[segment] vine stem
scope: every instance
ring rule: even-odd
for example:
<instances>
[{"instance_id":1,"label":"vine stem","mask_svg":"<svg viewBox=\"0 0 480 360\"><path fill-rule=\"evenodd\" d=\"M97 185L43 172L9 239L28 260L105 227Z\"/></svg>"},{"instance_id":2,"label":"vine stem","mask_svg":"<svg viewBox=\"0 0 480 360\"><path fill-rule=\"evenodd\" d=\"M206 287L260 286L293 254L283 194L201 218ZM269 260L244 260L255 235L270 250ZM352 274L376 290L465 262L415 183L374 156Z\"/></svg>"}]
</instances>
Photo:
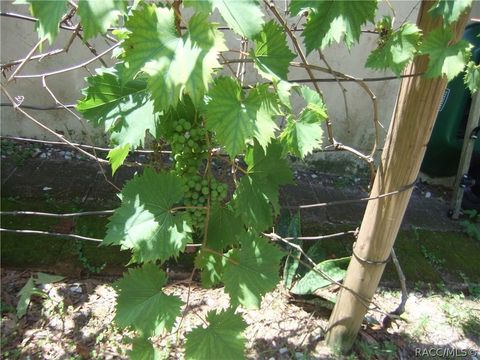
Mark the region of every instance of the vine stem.
<instances>
[{"instance_id":1,"label":"vine stem","mask_svg":"<svg viewBox=\"0 0 480 360\"><path fill-rule=\"evenodd\" d=\"M41 46L46 39L46 37L45 37L41 39L36 43L36 44L30 51L17 68L16 68L7 81L5 85L8 85L16 76L21 70L28 61L33 55L37 49Z\"/></svg>"},{"instance_id":2,"label":"vine stem","mask_svg":"<svg viewBox=\"0 0 480 360\"><path fill-rule=\"evenodd\" d=\"M347 90L339 80L338 76L334 74L332 74L335 80L342 92L342 94L344 102L345 112L346 121L348 126L348 132L352 131L351 130L351 123L350 119L349 112L347 97ZM333 72L333 70L322 51L319 48L318 53L321 60L322 60L329 70Z\"/></svg>"},{"instance_id":3,"label":"vine stem","mask_svg":"<svg viewBox=\"0 0 480 360\"><path fill-rule=\"evenodd\" d=\"M84 212L66 213L59 214L57 213L50 213L30 211L1 211L0 216L13 215L13 216L20 215L31 215L35 216L54 217L77 217L82 216L101 215L99 216L113 214L115 210L103 210L101 211L88 211Z\"/></svg>"},{"instance_id":4,"label":"vine stem","mask_svg":"<svg viewBox=\"0 0 480 360\"><path fill-rule=\"evenodd\" d=\"M120 41L102 52L96 56L80 64L67 68L45 73L36 74L16 75L14 78L18 79L23 78L39 78L51 76L60 74L72 71L81 68L85 67L91 63L97 60L110 52L119 46L124 42Z\"/></svg>"},{"instance_id":5,"label":"vine stem","mask_svg":"<svg viewBox=\"0 0 480 360\"><path fill-rule=\"evenodd\" d=\"M91 158L92 158L101 163L110 163L106 160L97 158L88 152L78 147L64 137L43 124L22 109L18 106L13 98L5 88L3 85L0 85L2 91L11 102L14 106L15 104L14 109L20 112L29 119L37 125L59 139L63 142L69 145L74 148L81 153Z\"/></svg>"},{"instance_id":6,"label":"vine stem","mask_svg":"<svg viewBox=\"0 0 480 360\"><path fill-rule=\"evenodd\" d=\"M43 60L43 58L50 56L57 55L61 53L65 52L65 49L57 49L44 53L32 56L29 59L28 57L21 59L15 60L4 64L0 64L0 69L5 69L11 66L19 64L23 62L26 62L39 59L39 61Z\"/></svg>"},{"instance_id":7,"label":"vine stem","mask_svg":"<svg viewBox=\"0 0 480 360\"><path fill-rule=\"evenodd\" d=\"M291 30L287 23L283 18L276 8L275 4L270 0L264 0L264 2L285 30L290 38L296 51L305 67L305 71L306 70L311 80L313 85L318 93L324 98L323 94L320 88L316 82L314 75L309 66L309 63L295 35ZM335 144L336 142L333 135L333 130L332 125L328 117L326 121L329 143Z\"/></svg>"}]
</instances>

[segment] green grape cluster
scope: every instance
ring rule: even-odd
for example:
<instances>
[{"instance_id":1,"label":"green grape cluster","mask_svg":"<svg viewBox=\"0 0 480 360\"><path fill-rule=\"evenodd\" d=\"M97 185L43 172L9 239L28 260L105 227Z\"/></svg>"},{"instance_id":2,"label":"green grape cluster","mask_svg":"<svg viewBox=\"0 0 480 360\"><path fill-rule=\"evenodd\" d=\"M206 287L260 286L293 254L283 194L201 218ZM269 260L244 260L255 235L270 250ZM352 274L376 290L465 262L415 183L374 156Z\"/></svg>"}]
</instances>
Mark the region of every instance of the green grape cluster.
<instances>
[{"instance_id":1,"label":"green grape cluster","mask_svg":"<svg viewBox=\"0 0 480 360\"><path fill-rule=\"evenodd\" d=\"M188 210L191 218L191 222L194 227L201 229L203 228L206 214L204 207L208 206L208 201L209 195L211 204L223 201L227 196L227 191L228 189L227 184L218 182L217 180L210 176L210 185L208 179L203 178L199 175L193 175L195 176L189 177L184 187L184 200L185 206L190 206L194 208Z\"/></svg>"},{"instance_id":2,"label":"green grape cluster","mask_svg":"<svg viewBox=\"0 0 480 360\"><path fill-rule=\"evenodd\" d=\"M206 156L208 150L206 145L205 134L205 129L187 120L182 118L173 122L173 134L171 134L171 146L174 154L175 166L176 171L181 175L192 176L197 173L199 167Z\"/></svg>"},{"instance_id":3,"label":"green grape cluster","mask_svg":"<svg viewBox=\"0 0 480 360\"><path fill-rule=\"evenodd\" d=\"M174 155L176 173L185 178L184 193L184 206L191 207L187 211L190 217L192 226L199 230L203 230L206 212L205 208L208 204L210 198L210 205L224 201L227 196L228 184L219 183L213 176L209 175L203 177L199 175L208 153L208 148L206 140L206 130L193 120L188 120L184 118L179 118L169 123L168 139L171 145L172 151Z\"/></svg>"}]
</instances>

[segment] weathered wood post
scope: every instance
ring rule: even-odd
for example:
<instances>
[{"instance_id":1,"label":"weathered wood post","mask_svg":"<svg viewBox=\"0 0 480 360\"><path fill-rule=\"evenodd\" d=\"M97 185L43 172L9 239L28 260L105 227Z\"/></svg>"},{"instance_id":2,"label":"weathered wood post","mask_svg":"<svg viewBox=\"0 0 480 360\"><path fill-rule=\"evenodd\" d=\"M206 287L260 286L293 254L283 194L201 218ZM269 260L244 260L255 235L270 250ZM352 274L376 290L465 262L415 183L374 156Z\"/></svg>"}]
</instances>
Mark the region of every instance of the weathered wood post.
<instances>
[{"instance_id":1,"label":"weathered wood post","mask_svg":"<svg viewBox=\"0 0 480 360\"><path fill-rule=\"evenodd\" d=\"M412 187L409 190L369 202L367 206L354 249L354 254L349 265L344 285L351 291L342 288L330 319L326 342L329 347L345 352L352 347L367 309L365 302L354 295L352 291L358 294L369 302L374 295L385 267L385 261L389 256L400 226L412 192ZM401 84L380 164L371 193L372 197L404 188L416 180L437 114L438 108L447 84L446 78L428 79L420 76L403 78ZM425 35L442 23L440 18L433 19L427 12L435 2L423 0L417 20L417 25ZM427 55L416 58L403 74L414 74L426 72L428 61ZM451 41L456 41L462 36L467 19L466 14L451 27L454 37Z\"/></svg>"}]
</instances>

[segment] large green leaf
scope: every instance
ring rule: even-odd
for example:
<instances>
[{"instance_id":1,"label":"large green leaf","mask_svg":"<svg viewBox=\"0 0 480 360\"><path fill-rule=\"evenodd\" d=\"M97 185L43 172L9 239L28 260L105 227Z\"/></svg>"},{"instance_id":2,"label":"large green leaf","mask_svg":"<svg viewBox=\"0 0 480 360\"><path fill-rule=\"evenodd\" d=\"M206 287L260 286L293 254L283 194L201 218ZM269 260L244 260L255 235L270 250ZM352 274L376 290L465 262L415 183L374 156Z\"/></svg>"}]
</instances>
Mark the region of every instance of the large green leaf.
<instances>
[{"instance_id":1,"label":"large green leaf","mask_svg":"<svg viewBox=\"0 0 480 360\"><path fill-rule=\"evenodd\" d=\"M263 191L263 189L249 176L243 176L240 181L234 193L232 202L237 214L241 217L246 226L251 227L262 232L273 225L272 210L268 197Z\"/></svg>"},{"instance_id":2,"label":"large green leaf","mask_svg":"<svg viewBox=\"0 0 480 360\"><path fill-rule=\"evenodd\" d=\"M252 53L252 57L259 72L268 79L286 79L288 74L289 63L295 58L295 54L291 52L288 46L285 33L281 26L277 24L272 20L264 25L263 29L255 38L255 49Z\"/></svg>"},{"instance_id":3,"label":"large green leaf","mask_svg":"<svg viewBox=\"0 0 480 360\"><path fill-rule=\"evenodd\" d=\"M192 6L198 11L208 13L212 12L216 8L227 23L234 31L243 36L251 39L261 31L264 22L263 17L263 13L259 5L257 0L237 0L233 1L229 0L183 0L184 6Z\"/></svg>"},{"instance_id":4,"label":"large green leaf","mask_svg":"<svg viewBox=\"0 0 480 360\"><path fill-rule=\"evenodd\" d=\"M242 236L245 230L241 221L230 205L226 206L214 206L211 210L209 220L207 242L207 246L212 249L221 251L234 244L238 242L238 238Z\"/></svg>"},{"instance_id":5,"label":"large green leaf","mask_svg":"<svg viewBox=\"0 0 480 360\"><path fill-rule=\"evenodd\" d=\"M239 82L232 78L223 77L216 80L214 85L209 92L211 99L207 105L206 112L207 119L206 124L208 129L216 132L217 138L220 144L224 146L228 154L233 158L245 150L246 142L255 138L265 147L274 136L277 126L273 118L278 114L278 110L277 101L274 94L268 91L268 85L261 85L251 90L246 98Z\"/></svg>"},{"instance_id":6,"label":"large green leaf","mask_svg":"<svg viewBox=\"0 0 480 360\"><path fill-rule=\"evenodd\" d=\"M183 198L182 179L172 174L156 173L150 169L146 169L143 175L137 175L124 186L122 193L122 203L110 219L107 229L107 234L104 240L104 244L116 244L125 249L133 249L135 260L140 262L160 260L164 261L170 257L175 256L185 249L186 244L191 241L190 235L191 229L187 223L185 215L172 212L173 206Z\"/></svg>"},{"instance_id":7,"label":"large green leaf","mask_svg":"<svg viewBox=\"0 0 480 360\"><path fill-rule=\"evenodd\" d=\"M322 123L328 117L326 106L318 93L303 85L300 89L302 95L307 105L296 120L294 116L287 117L287 124L280 136L281 141L285 146L287 150L293 154L302 158L309 154L316 148L321 147L323 134Z\"/></svg>"},{"instance_id":8,"label":"large green leaf","mask_svg":"<svg viewBox=\"0 0 480 360\"><path fill-rule=\"evenodd\" d=\"M461 40L455 44L451 44L453 35L449 29L442 28L438 28L428 33L428 34L421 45L419 50L421 54L429 56L429 61L426 76L431 78L445 75L450 80L460 73L464 68L469 59L471 46L467 40Z\"/></svg>"},{"instance_id":9,"label":"large green leaf","mask_svg":"<svg viewBox=\"0 0 480 360\"><path fill-rule=\"evenodd\" d=\"M288 161L284 158L282 145L275 141L267 146L266 152L256 143L246 152L245 160L248 165L247 172L253 181L255 186L259 187L273 206L277 215L280 209L278 191L280 186L292 183L293 179L291 170Z\"/></svg>"},{"instance_id":10,"label":"large green leaf","mask_svg":"<svg viewBox=\"0 0 480 360\"><path fill-rule=\"evenodd\" d=\"M144 337L136 337L132 342L132 350L128 354L130 360L160 360L164 359L163 354L156 348L155 348L150 340Z\"/></svg>"},{"instance_id":11,"label":"large green leaf","mask_svg":"<svg viewBox=\"0 0 480 360\"><path fill-rule=\"evenodd\" d=\"M206 328L198 327L194 329L186 335L185 350L186 359L191 360L205 360L209 359L238 360L244 359L245 341L243 333L247 326L245 322L239 314L235 314L235 309L231 308L220 312L210 311L207 316L207 320L209 324Z\"/></svg>"},{"instance_id":12,"label":"large green leaf","mask_svg":"<svg viewBox=\"0 0 480 360\"><path fill-rule=\"evenodd\" d=\"M470 61L467 65L464 77L464 82L466 86L467 86L471 93L473 93L479 90L480 88L480 65L476 65L473 61Z\"/></svg>"},{"instance_id":13,"label":"large green leaf","mask_svg":"<svg viewBox=\"0 0 480 360\"><path fill-rule=\"evenodd\" d=\"M119 16L126 12L127 1L123 0L80 0L78 3L78 12L81 20L85 41L97 35L106 33L109 27L116 22Z\"/></svg>"},{"instance_id":14,"label":"large green leaf","mask_svg":"<svg viewBox=\"0 0 480 360\"><path fill-rule=\"evenodd\" d=\"M218 61L219 52L228 50L225 44L224 34L216 29L216 24L209 22L207 13L197 13L190 18L188 25L188 37L195 46L202 50L196 59L196 63L194 69L185 85L185 90L196 105L200 104L212 78L212 74L214 70L221 67Z\"/></svg>"},{"instance_id":15,"label":"large green leaf","mask_svg":"<svg viewBox=\"0 0 480 360\"><path fill-rule=\"evenodd\" d=\"M232 202L236 212L242 219L244 224L262 232L273 225L272 212L272 206L275 214L279 213L279 186L287 184L292 182L292 174L287 161L283 157L283 147L276 142L272 142L267 148L265 153L257 142L255 142L254 147L249 149L246 154L245 159L248 165L247 175L242 177L234 194Z\"/></svg>"},{"instance_id":16,"label":"large green leaf","mask_svg":"<svg viewBox=\"0 0 480 360\"><path fill-rule=\"evenodd\" d=\"M291 292L298 295L303 295L312 294L317 290L332 284L331 278L334 281L341 281L344 277L346 273L346 270L350 261L350 257L344 257L346 258L333 259L324 261L318 264L299 281L296 283ZM320 273L326 274L331 279L328 279Z\"/></svg>"},{"instance_id":17,"label":"large green leaf","mask_svg":"<svg viewBox=\"0 0 480 360\"><path fill-rule=\"evenodd\" d=\"M148 85L153 97L156 109L160 111L176 105L181 98L184 92L188 93L196 105L201 101L211 79L211 75L215 68L220 67L217 58L219 51L225 50L223 35L208 21L208 15L204 13L198 13L191 17L188 26L188 31L181 37L176 31L174 9L158 8L154 5L144 5L142 8L133 12L126 24L126 28L131 32L124 44L124 58L128 68L127 75L132 76L141 70L151 75Z\"/></svg>"},{"instance_id":18,"label":"large green leaf","mask_svg":"<svg viewBox=\"0 0 480 360\"><path fill-rule=\"evenodd\" d=\"M435 4L428 12L434 17L440 16L446 24L451 24L459 19L460 16L464 13L470 8L472 4L472 0L437 0Z\"/></svg>"},{"instance_id":19,"label":"large green leaf","mask_svg":"<svg viewBox=\"0 0 480 360\"><path fill-rule=\"evenodd\" d=\"M158 268L155 264L147 263L142 268L129 269L122 279L118 280L114 285L118 293L116 309L115 322L122 328L131 326L146 336L159 335L165 330L170 331L174 324L176 319L180 314L180 307L184 304L177 296L167 295L162 292L162 288L166 283L166 276L164 272Z\"/></svg>"},{"instance_id":20,"label":"large green leaf","mask_svg":"<svg viewBox=\"0 0 480 360\"><path fill-rule=\"evenodd\" d=\"M248 234L243 240L240 249L234 249L228 253L227 263L225 268L223 281L225 285L225 290L229 295L231 299L231 303L235 306L239 304L246 308L259 308L262 296L275 288L279 281L279 264L280 260L284 255L276 246L269 243L264 239L258 237L253 234Z\"/></svg>"},{"instance_id":21,"label":"large green leaf","mask_svg":"<svg viewBox=\"0 0 480 360\"><path fill-rule=\"evenodd\" d=\"M154 5L144 5L132 11L125 25L130 34L123 44L124 56L123 56L127 66L126 77L131 78L148 63L164 57L169 58L173 58L179 39L175 25L175 18L174 11L166 8L158 8Z\"/></svg>"},{"instance_id":22,"label":"large green leaf","mask_svg":"<svg viewBox=\"0 0 480 360\"><path fill-rule=\"evenodd\" d=\"M201 270L201 282L204 287L209 288L215 285L220 283L222 279L226 263L226 257L218 254L210 252L207 250L202 250L197 253L195 260L195 266Z\"/></svg>"},{"instance_id":23,"label":"large green leaf","mask_svg":"<svg viewBox=\"0 0 480 360\"><path fill-rule=\"evenodd\" d=\"M304 42L308 53L318 48L322 49L330 45L334 42L340 42L342 38L348 48L358 41L361 33L361 27L368 22L373 22L377 6L377 0L352 1L348 0L320 0L316 1L294 0L290 4L290 9L294 16L305 10L310 10L305 28L303 32Z\"/></svg>"},{"instance_id":24,"label":"large green leaf","mask_svg":"<svg viewBox=\"0 0 480 360\"><path fill-rule=\"evenodd\" d=\"M218 10L229 26L231 26L233 30L239 34L248 38L252 38L261 31L264 22L263 17L263 13L257 1L258 0L243 0L239 1L223 0L212 0L213 7Z\"/></svg>"},{"instance_id":25,"label":"large green leaf","mask_svg":"<svg viewBox=\"0 0 480 360\"><path fill-rule=\"evenodd\" d=\"M182 2L183 6L188 7L193 7L196 11L201 12L208 13L212 12L212 1L210 0L183 0Z\"/></svg>"},{"instance_id":26,"label":"large green leaf","mask_svg":"<svg viewBox=\"0 0 480 360\"><path fill-rule=\"evenodd\" d=\"M67 11L67 0L58 0L54 1L48 0L26 0L30 5L31 14L38 19L35 25L36 30L40 39L47 37L50 44L54 42L59 30L59 24L63 16Z\"/></svg>"},{"instance_id":27,"label":"large green leaf","mask_svg":"<svg viewBox=\"0 0 480 360\"><path fill-rule=\"evenodd\" d=\"M421 33L417 26L411 23L402 24L398 30L392 30L392 21L391 17L384 17L376 27L381 31L378 46L369 56L366 63L367 67L380 70L391 69L396 75L400 75L403 71L406 65L411 62L416 52L421 35ZM381 35L385 33L387 35Z\"/></svg>"},{"instance_id":28,"label":"large green leaf","mask_svg":"<svg viewBox=\"0 0 480 360\"><path fill-rule=\"evenodd\" d=\"M96 126L104 126L106 131L110 132L110 139L113 144L123 146L128 144L134 148L143 144L147 129L152 134L156 134L156 119L154 113L153 104L149 97L146 87L146 83L143 79L133 80L122 84L123 69L120 65L115 68L107 69L100 69L97 75L86 78L90 87L83 90L84 97L77 104L77 110L88 120Z\"/></svg>"},{"instance_id":29,"label":"large green leaf","mask_svg":"<svg viewBox=\"0 0 480 360\"><path fill-rule=\"evenodd\" d=\"M31 297L35 290L35 288L34 281L32 277L30 277L26 284L21 289L18 294L19 298L17 305L17 318L21 318L22 317L26 314L28 307L30 303Z\"/></svg>"}]
</instances>

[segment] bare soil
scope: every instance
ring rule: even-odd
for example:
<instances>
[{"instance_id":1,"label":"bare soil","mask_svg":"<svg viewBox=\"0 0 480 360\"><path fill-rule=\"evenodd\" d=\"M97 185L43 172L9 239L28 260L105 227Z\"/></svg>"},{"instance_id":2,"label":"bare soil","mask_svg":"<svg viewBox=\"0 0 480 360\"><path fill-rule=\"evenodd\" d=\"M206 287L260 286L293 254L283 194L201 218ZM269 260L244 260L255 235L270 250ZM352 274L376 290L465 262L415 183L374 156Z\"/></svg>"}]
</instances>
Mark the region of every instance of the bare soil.
<instances>
[{"instance_id":1,"label":"bare soil","mask_svg":"<svg viewBox=\"0 0 480 360\"><path fill-rule=\"evenodd\" d=\"M330 351L324 344L324 334L328 325L329 309L315 302L318 298L294 298L280 286L265 297L260 310L239 310L249 325L245 334L247 341L246 357L250 359L395 359L438 358L438 351L452 355L454 349L461 358L478 359L480 352L480 302L478 298L461 293L439 292L411 292L402 319L393 322L389 329L381 326L385 313L395 309L400 299L399 291L382 289L375 297L352 354L341 356ZM70 278L54 284L47 284L42 289L48 296L34 296L26 315L19 320L16 315L17 294L32 274L28 271L2 270L1 297L2 311L1 334L1 358L6 359L128 359L130 331L117 329L113 322L115 310L115 293L111 285L115 279L103 277L76 279ZM181 326L174 333L153 339L155 344L168 359L183 359L183 348L184 334L193 328L202 325L202 319L208 311L221 309L228 306L228 297L221 288L206 290L194 283L190 287L188 310ZM188 284L181 280L169 284L165 289L166 293L178 295L186 302L189 290Z\"/></svg>"}]
</instances>

